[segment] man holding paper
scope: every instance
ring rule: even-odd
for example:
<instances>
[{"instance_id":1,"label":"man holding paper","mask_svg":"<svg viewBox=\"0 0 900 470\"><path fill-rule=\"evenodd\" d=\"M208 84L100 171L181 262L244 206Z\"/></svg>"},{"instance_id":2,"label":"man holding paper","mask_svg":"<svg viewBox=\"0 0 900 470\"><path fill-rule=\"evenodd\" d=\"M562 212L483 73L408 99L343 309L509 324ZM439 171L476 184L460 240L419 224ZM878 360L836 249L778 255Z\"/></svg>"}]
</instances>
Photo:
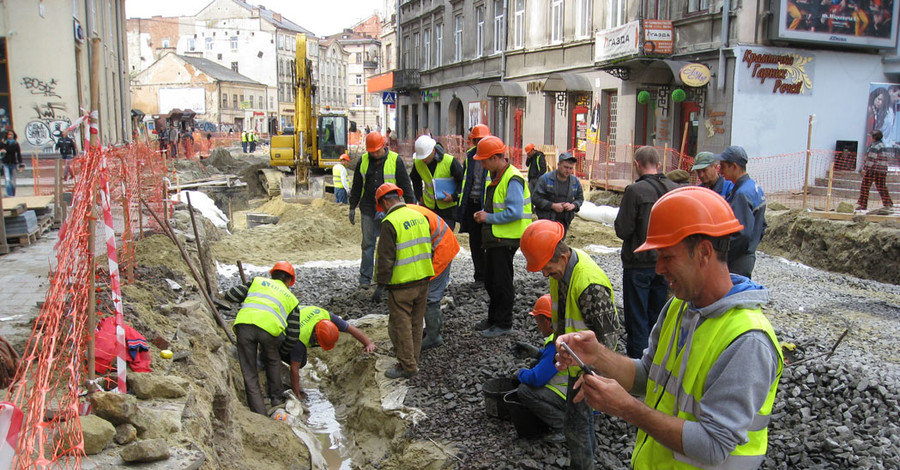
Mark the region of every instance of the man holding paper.
<instances>
[{"instance_id":1,"label":"man holding paper","mask_svg":"<svg viewBox=\"0 0 900 470\"><path fill-rule=\"evenodd\" d=\"M417 200L433 211L445 221L452 231L455 227L455 215L461 184L465 176L462 166L452 155L444 153L443 148L433 139L427 135L422 135L415 141L414 168L410 175L410 180Z\"/></svg>"}]
</instances>

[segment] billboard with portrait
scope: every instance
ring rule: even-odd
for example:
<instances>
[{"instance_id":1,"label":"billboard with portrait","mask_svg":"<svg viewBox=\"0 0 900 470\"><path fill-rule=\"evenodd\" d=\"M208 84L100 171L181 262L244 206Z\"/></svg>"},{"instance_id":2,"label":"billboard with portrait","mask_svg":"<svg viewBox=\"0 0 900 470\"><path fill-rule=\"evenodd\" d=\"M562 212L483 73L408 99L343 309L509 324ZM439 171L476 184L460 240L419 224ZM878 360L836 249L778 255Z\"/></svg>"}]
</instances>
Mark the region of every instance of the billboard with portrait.
<instances>
[{"instance_id":1,"label":"billboard with portrait","mask_svg":"<svg viewBox=\"0 0 900 470\"><path fill-rule=\"evenodd\" d=\"M892 48L897 46L897 19L899 2L895 0L778 0L779 12L773 17L776 24L772 30L772 39L821 44L825 43L839 46L858 47Z\"/></svg>"},{"instance_id":2,"label":"billboard with portrait","mask_svg":"<svg viewBox=\"0 0 900 470\"><path fill-rule=\"evenodd\" d=\"M871 132L877 129L881 131L883 135L882 141L886 147L894 149L889 158L891 167L900 166L900 161L897 160L898 148L900 148L900 84L888 83L870 83L870 90L867 101L866 122L866 133L865 148L872 143Z\"/></svg>"}]
</instances>

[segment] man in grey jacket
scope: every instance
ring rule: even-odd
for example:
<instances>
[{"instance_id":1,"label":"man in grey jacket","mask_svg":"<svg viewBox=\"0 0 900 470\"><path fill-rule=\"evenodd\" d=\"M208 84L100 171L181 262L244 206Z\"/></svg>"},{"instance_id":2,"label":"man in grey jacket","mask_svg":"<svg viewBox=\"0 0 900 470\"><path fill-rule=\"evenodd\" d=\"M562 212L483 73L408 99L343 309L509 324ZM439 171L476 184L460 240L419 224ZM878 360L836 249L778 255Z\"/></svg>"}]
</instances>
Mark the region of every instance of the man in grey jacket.
<instances>
[{"instance_id":1,"label":"man in grey jacket","mask_svg":"<svg viewBox=\"0 0 900 470\"><path fill-rule=\"evenodd\" d=\"M540 176L534 186L532 197L535 212L539 219L553 220L561 223L566 232L575 215L579 210L584 201L583 189L579 180L574 174L575 167L577 160L571 153L565 152L560 154L557 169Z\"/></svg>"}]
</instances>

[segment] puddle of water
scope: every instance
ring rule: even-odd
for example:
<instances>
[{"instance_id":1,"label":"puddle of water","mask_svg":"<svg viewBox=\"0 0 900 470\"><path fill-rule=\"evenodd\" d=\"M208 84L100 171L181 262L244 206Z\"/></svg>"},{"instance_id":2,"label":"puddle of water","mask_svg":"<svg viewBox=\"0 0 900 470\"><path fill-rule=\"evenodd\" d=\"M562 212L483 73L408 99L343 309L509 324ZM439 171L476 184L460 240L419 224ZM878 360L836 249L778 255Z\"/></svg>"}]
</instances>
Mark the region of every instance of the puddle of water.
<instances>
[{"instance_id":1,"label":"puddle of water","mask_svg":"<svg viewBox=\"0 0 900 470\"><path fill-rule=\"evenodd\" d=\"M322 452L329 470L352 470L349 450L344 443L344 437L336 417L334 407L318 389L303 389L307 396L305 403L309 411L308 426L316 435L322 445Z\"/></svg>"}]
</instances>

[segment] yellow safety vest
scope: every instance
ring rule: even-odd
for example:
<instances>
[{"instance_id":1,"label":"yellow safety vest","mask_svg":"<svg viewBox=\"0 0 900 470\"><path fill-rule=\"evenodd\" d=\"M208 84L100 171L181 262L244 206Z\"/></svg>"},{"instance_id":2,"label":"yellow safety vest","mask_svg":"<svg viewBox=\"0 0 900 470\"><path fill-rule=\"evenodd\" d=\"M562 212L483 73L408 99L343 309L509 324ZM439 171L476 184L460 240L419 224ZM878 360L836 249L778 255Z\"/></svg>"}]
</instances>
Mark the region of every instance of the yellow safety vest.
<instances>
[{"instance_id":1,"label":"yellow safety vest","mask_svg":"<svg viewBox=\"0 0 900 470\"><path fill-rule=\"evenodd\" d=\"M710 467L681 454L676 454L640 429L638 433L632 457L632 467L637 468L695 468L756 469L763 463L767 448L767 429L783 365L783 357L772 326L759 309L734 308L717 317L704 319L693 334L691 343L677 350L677 335L681 328L683 301L674 297L670 304L659 335L660 343L656 351L649 374L645 396L645 404L663 413L691 421L697 421L696 415L700 413L706 378L722 352L739 336L749 331L758 330L764 331L777 351L779 363L777 376L770 388L764 403L753 419L747 433L748 442L735 448L723 463L715 467ZM678 381L682 362L686 361L684 376Z\"/></svg>"},{"instance_id":2,"label":"yellow safety vest","mask_svg":"<svg viewBox=\"0 0 900 470\"><path fill-rule=\"evenodd\" d=\"M282 281L257 276L252 282L247 295L234 321L234 325L241 324L250 324L261 328L273 336L280 336L285 329L288 315L299 304L298 300Z\"/></svg>"},{"instance_id":3,"label":"yellow safety vest","mask_svg":"<svg viewBox=\"0 0 900 470\"><path fill-rule=\"evenodd\" d=\"M242 132L241 135L241 142L249 142L248 133L246 132Z\"/></svg>"},{"instance_id":4,"label":"yellow safety vest","mask_svg":"<svg viewBox=\"0 0 900 470\"><path fill-rule=\"evenodd\" d=\"M322 320L330 320L330 316L329 312L319 307L313 306L301 307L299 311L299 324L300 326L299 339L308 349L310 346L310 340L317 323Z\"/></svg>"},{"instance_id":5,"label":"yellow safety vest","mask_svg":"<svg viewBox=\"0 0 900 470\"><path fill-rule=\"evenodd\" d=\"M568 385L568 374L566 370L558 371L545 386L546 387L553 391L565 401ZM555 333L545 339L544 346L546 348L548 344L554 341L556 336Z\"/></svg>"},{"instance_id":6,"label":"yellow safety vest","mask_svg":"<svg viewBox=\"0 0 900 470\"><path fill-rule=\"evenodd\" d=\"M615 302L611 283L603 271L586 252L573 248L572 251L577 254L578 260L573 269L565 301L565 334L590 329L586 323L579 306L578 301L585 289L592 284L598 284L608 289L610 294L610 300L615 310ZM559 281L550 276L551 309L553 330L558 332L558 291ZM580 368L570 366L567 370L569 376L574 377L578 375Z\"/></svg>"},{"instance_id":7,"label":"yellow safety vest","mask_svg":"<svg viewBox=\"0 0 900 470\"><path fill-rule=\"evenodd\" d=\"M392 224L396 232L396 255L389 284L394 285L407 283L424 279L434 276L434 271L432 263L432 255L430 226L426 217L402 205L391 209L383 220Z\"/></svg>"},{"instance_id":8,"label":"yellow safety vest","mask_svg":"<svg viewBox=\"0 0 900 470\"><path fill-rule=\"evenodd\" d=\"M447 209L455 206L457 202L444 202L442 194L435 195L435 182L442 181L454 182L451 172L451 165L454 159L453 155L444 154L442 159L436 167L434 176L432 174L424 160L414 160L414 167L422 179L424 188L423 193L423 201L426 207L434 210L436 205L438 209Z\"/></svg>"},{"instance_id":9,"label":"yellow safety vest","mask_svg":"<svg viewBox=\"0 0 900 470\"><path fill-rule=\"evenodd\" d=\"M491 186L486 180L484 195L484 210L489 213L502 212L506 209L505 199L509 183L514 178L518 179L523 185L524 193L524 203L523 212L519 219L503 224L491 224L492 233L496 238L511 239L520 239L525 229L532 222L532 208L530 191L521 173L512 165L508 165L497 185Z\"/></svg>"},{"instance_id":10,"label":"yellow safety vest","mask_svg":"<svg viewBox=\"0 0 900 470\"><path fill-rule=\"evenodd\" d=\"M392 183L396 184L396 169L398 154L389 150L384 163L383 174L383 179L384 183ZM369 160L368 151L362 155L360 169L363 182L362 192L360 198L365 192L365 184Z\"/></svg>"},{"instance_id":11,"label":"yellow safety vest","mask_svg":"<svg viewBox=\"0 0 900 470\"><path fill-rule=\"evenodd\" d=\"M333 166L332 170L333 176L333 184L334 188L338 189L342 189L344 188L341 177L342 172L346 171L344 165L338 163Z\"/></svg>"}]
</instances>

